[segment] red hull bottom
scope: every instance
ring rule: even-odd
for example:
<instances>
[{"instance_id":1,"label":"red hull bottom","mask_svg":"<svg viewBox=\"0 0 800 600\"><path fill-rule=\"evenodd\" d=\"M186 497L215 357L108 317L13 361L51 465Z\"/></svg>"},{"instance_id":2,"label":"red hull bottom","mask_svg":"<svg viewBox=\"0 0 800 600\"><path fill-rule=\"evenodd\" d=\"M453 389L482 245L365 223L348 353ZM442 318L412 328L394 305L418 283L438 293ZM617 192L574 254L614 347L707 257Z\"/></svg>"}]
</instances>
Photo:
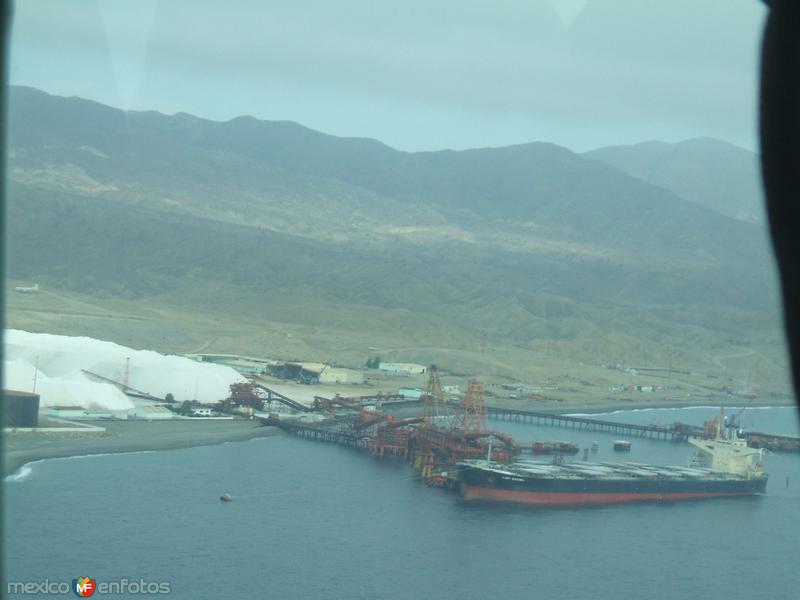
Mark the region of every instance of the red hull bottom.
<instances>
[{"instance_id":1,"label":"red hull bottom","mask_svg":"<svg viewBox=\"0 0 800 600\"><path fill-rule=\"evenodd\" d=\"M644 501L668 501L752 495L751 493L604 493L570 493L532 492L508 490L470 486L462 486L462 493L465 500L515 503L533 505L570 505L593 504L619 504Z\"/></svg>"}]
</instances>

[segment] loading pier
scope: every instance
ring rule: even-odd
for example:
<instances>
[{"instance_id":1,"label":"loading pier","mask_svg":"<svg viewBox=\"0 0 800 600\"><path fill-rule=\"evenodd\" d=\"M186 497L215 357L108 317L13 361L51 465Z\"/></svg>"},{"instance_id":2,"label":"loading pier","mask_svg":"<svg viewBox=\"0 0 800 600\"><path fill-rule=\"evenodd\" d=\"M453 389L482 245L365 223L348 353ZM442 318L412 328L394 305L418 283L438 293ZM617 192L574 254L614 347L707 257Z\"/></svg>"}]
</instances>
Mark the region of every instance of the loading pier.
<instances>
[{"instance_id":1,"label":"loading pier","mask_svg":"<svg viewBox=\"0 0 800 600\"><path fill-rule=\"evenodd\" d=\"M329 442L351 447L366 447L366 442L361 444L359 436L349 431L345 431L340 427L322 426L290 421L280 420L276 422L271 422L267 419L267 423L275 424L283 430L299 437L315 441Z\"/></svg>"},{"instance_id":2,"label":"loading pier","mask_svg":"<svg viewBox=\"0 0 800 600\"><path fill-rule=\"evenodd\" d=\"M766 433L751 431L746 431L741 434L747 441L749 446L755 448L763 448L775 452L800 453L800 437L781 434Z\"/></svg>"},{"instance_id":3,"label":"loading pier","mask_svg":"<svg viewBox=\"0 0 800 600\"><path fill-rule=\"evenodd\" d=\"M704 429L675 423L669 426L631 424L584 417L555 414L543 412L487 406L486 411L488 418L493 419L584 430L589 431L607 432L629 437L640 437L670 441L684 441L689 435L701 435Z\"/></svg>"}]
</instances>

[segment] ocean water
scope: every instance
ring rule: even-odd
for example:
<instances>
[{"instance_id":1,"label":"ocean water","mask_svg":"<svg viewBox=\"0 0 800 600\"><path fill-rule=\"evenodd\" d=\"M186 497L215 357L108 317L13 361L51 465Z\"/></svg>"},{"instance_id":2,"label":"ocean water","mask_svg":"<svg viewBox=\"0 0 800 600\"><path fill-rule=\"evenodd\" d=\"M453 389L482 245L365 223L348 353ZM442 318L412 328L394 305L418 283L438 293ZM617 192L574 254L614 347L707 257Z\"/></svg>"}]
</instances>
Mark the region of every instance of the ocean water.
<instances>
[{"instance_id":1,"label":"ocean water","mask_svg":"<svg viewBox=\"0 0 800 600\"><path fill-rule=\"evenodd\" d=\"M169 582L173 598L420 599L449 598L646 599L708 598L780 600L800 598L800 575L796 560L800 550L800 455L769 455L764 462L771 478L764 497L602 507L546 509L467 505L456 495L429 488L414 479L411 469L402 462L380 461L350 449L281 436L211 447L38 462L5 484L5 574L8 581L68 581L85 574L105 583L122 579ZM601 445L597 460L620 459L611 449L612 435L490 421L494 429L510 431L518 440L571 439L586 447L596 440ZM632 452L623 459L658 464L684 464L692 450L688 445L632 438ZM628 422L681 421L700 424L715 412L711 408L619 413L606 417ZM759 429L797 434L797 420L792 408L751 411ZM227 489L235 501L224 504L217 498Z\"/></svg>"}]
</instances>

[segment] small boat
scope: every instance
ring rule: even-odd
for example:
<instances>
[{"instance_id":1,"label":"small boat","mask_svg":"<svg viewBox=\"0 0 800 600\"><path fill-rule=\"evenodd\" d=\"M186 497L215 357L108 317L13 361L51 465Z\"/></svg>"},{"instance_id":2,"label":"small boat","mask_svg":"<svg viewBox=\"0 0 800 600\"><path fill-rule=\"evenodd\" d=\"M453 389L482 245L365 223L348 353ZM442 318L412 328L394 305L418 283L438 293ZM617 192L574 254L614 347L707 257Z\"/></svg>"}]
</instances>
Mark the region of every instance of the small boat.
<instances>
[{"instance_id":1,"label":"small boat","mask_svg":"<svg viewBox=\"0 0 800 600\"><path fill-rule=\"evenodd\" d=\"M613 450L618 451L631 451L631 442L623 440L615 440L613 446Z\"/></svg>"},{"instance_id":2,"label":"small boat","mask_svg":"<svg viewBox=\"0 0 800 600\"><path fill-rule=\"evenodd\" d=\"M577 444L566 441L533 441L531 449L533 454L575 454L579 452L579 448Z\"/></svg>"},{"instance_id":3,"label":"small boat","mask_svg":"<svg viewBox=\"0 0 800 600\"><path fill-rule=\"evenodd\" d=\"M232 497L228 492L224 492L220 497L220 500L224 502L228 502L232 501Z\"/></svg>"}]
</instances>

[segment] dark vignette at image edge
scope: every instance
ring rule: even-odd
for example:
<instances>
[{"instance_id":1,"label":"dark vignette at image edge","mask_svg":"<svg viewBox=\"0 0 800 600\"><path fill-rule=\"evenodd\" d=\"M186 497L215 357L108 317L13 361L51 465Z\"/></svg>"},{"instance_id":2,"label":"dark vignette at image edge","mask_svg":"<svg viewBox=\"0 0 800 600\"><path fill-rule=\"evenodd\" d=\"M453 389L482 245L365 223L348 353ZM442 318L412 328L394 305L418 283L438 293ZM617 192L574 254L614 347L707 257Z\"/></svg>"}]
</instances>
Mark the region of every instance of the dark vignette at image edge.
<instances>
[{"instance_id":1,"label":"dark vignette at image edge","mask_svg":"<svg viewBox=\"0 0 800 600\"><path fill-rule=\"evenodd\" d=\"M796 402L800 373L800 235L800 187L797 175L800 171L800 39L800 4L795 0L764 0L770 9L765 28L762 46L760 90L760 138L762 173L770 228L781 280L785 329L789 347ZM0 190L0 230L5 241L5 182L7 119L7 71L12 9L10 0L0 0L1 25L0 96L0 174L3 184ZM3 243L0 253L0 280L5 281L5 247ZM5 598L5 574L0 564L0 598ZM4 299L0 296L0 330L4 330ZM0 540L4 539L4 524L0 519ZM0 409L0 425L4 425L5 416ZM5 450L0 441L0 459ZM0 343L0 360L3 347ZM0 387L3 374L0 370Z\"/></svg>"},{"instance_id":2,"label":"dark vignette at image edge","mask_svg":"<svg viewBox=\"0 0 800 600\"><path fill-rule=\"evenodd\" d=\"M759 118L762 174L771 234L780 274L783 299L785 329L789 347L796 402L800 373L800 237L800 187L797 182L800 170L800 41L797 36L800 31L800 4L793 0L772 0L767 2L770 7L762 45Z\"/></svg>"},{"instance_id":3,"label":"dark vignette at image edge","mask_svg":"<svg viewBox=\"0 0 800 600\"><path fill-rule=\"evenodd\" d=\"M6 162L7 110L7 76L8 52L10 41L10 30L12 11L11 0L0 0L0 42L0 104L0 240L0 286L4 287L5 277L6 185ZM0 557L5 553L4 490L0 489ZM6 578L3 561L0 561L0 599L6 598ZM4 315L5 317L4 294L0 294L0 332L5 331ZM0 407L0 427L5 427L5 420L4 407ZM0 462L4 457L4 438L0 435ZM0 338L0 365L2 365L3 353L3 342ZM2 367L0 369L0 389L4 388Z\"/></svg>"}]
</instances>

